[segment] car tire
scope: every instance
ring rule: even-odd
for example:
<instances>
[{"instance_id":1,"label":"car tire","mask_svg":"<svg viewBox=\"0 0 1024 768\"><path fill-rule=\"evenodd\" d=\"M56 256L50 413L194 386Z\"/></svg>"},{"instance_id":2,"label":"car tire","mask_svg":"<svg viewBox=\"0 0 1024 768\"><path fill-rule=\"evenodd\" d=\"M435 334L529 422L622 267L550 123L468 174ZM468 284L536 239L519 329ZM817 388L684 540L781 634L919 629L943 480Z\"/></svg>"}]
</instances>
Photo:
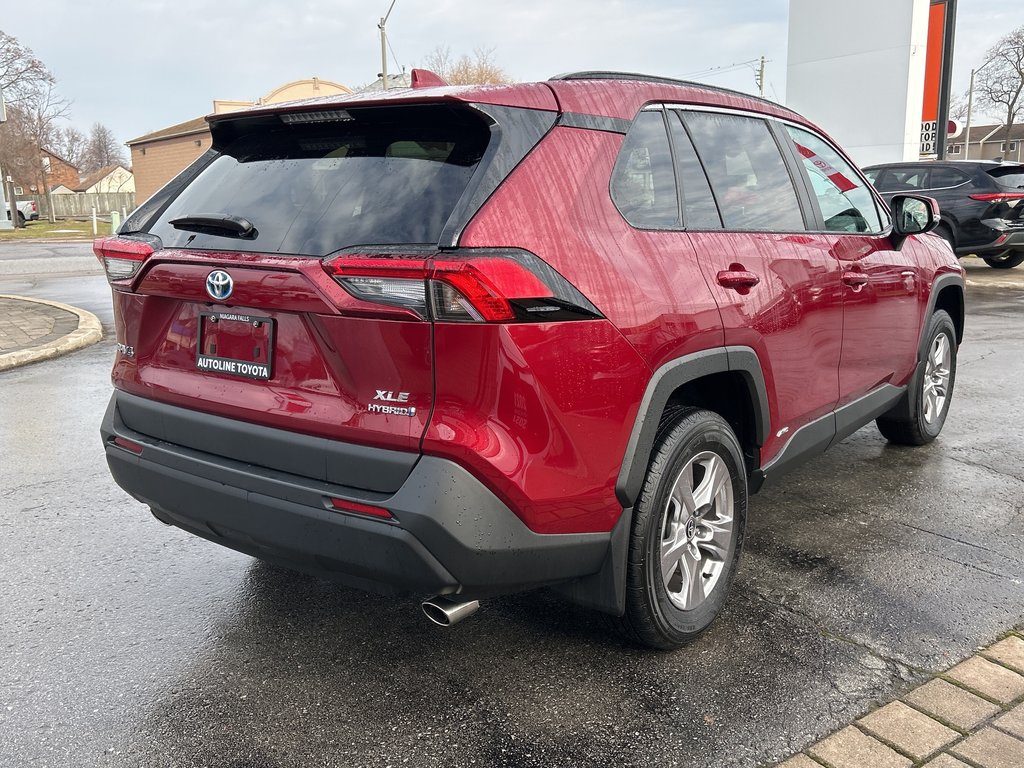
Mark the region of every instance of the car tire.
<instances>
[{"instance_id":1,"label":"car tire","mask_svg":"<svg viewBox=\"0 0 1024 768\"><path fill-rule=\"evenodd\" d=\"M642 490L634 509L627 561L625 615L611 619L616 628L632 642L658 649L675 649L697 638L712 622L722 608L738 565L746 517L747 483L742 450L730 425L715 412L688 407L671 410L660 429Z\"/></svg>"},{"instance_id":2,"label":"car tire","mask_svg":"<svg viewBox=\"0 0 1024 768\"><path fill-rule=\"evenodd\" d=\"M935 439L941 431L947 416L954 388L956 372L957 340L955 327L948 313L940 309L931 316L926 331L927 344L923 364L919 366L910 384L911 396L894 411L878 418L876 423L881 434L890 442L902 445L921 446Z\"/></svg>"},{"instance_id":3,"label":"car tire","mask_svg":"<svg viewBox=\"0 0 1024 768\"><path fill-rule=\"evenodd\" d=\"M23 226L26 224L26 218L24 214L24 213L19 210L18 212L18 216L20 224Z\"/></svg>"},{"instance_id":4,"label":"car tire","mask_svg":"<svg viewBox=\"0 0 1024 768\"><path fill-rule=\"evenodd\" d=\"M1010 269L1024 263L1024 252L1013 252L1001 257L982 257L986 264L997 269Z\"/></svg>"},{"instance_id":5,"label":"car tire","mask_svg":"<svg viewBox=\"0 0 1024 768\"><path fill-rule=\"evenodd\" d=\"M946 241L954 252L956 252L956 244L954 235L949 225L944 222L937 225L934 231L936 235Z\"/></svg>"}]
</instances>

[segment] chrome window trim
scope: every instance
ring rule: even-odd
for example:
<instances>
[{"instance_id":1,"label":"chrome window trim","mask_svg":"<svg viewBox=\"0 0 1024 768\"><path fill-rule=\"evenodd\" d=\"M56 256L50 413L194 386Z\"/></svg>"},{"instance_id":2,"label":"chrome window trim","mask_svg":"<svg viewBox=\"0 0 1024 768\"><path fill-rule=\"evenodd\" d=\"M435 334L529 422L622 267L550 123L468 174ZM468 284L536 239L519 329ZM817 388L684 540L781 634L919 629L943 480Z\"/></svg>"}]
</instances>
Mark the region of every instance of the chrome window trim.
<instances>
[{"instance_id":1,"label":"chrome window trim","mask_svg":"<svg viewBox=\"0 0 1024 768\"><path fill-rule=\"evenodd\" d=\"M879 192L857 164L843 151L809 124L764 112L712 105L674 102L668 101L646 104L640 111L661 111L672 110L715 113L740 116L781 123L811 133L833 149L854 171L867 188L873 199L882 227L881 231L861 233L849 233L830 230L817 230L809 229L801 230L800 234L853 235L879 237L888 236L893 226L891 215L887 205ZM752 232L764 234L784 234L777 230L739 230L722 229L718 230L683 230L697 232Z\"/></svg>"}]
</instances>

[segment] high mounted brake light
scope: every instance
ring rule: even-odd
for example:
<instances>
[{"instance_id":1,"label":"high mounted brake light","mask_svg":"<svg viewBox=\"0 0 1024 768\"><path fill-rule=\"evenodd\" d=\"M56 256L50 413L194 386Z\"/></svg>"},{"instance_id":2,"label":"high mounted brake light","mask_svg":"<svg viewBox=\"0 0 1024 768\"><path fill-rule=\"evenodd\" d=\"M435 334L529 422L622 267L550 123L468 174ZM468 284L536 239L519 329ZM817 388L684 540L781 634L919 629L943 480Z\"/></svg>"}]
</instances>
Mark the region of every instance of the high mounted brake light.
<instances>
[{"instance_id":1,"label":"high mounted brake light","mask_svg":"<svg viewBox=\"0 0 1024 768\"><path fill-rule=\"evenodd\" d=\"M337 109L335 110L323 110L299 112L282 113L280 116L281 121L286 124L302 124L332 122L347 122L353 120L352 116L345 110Z\"/></svg>"},{"instance_id":2,"label":"high mounted brake light","mask_svg":"<svg viewBox=\"0 0 1024 768\"><path fill-rule=\"evenodd\" d=\"M425 320L487 323L560 321L596 318L602 316L589 301L560 275L533 254L521 250L467 251L433 255L428 257L392 254L345 254L324 262L324 269L353 297L372 304L387 305Z\"/></svg>"},{"instance_id":3,"label":"high mounted brake light","mask_svg":"<svg viewBox=\"0 0 1024 768\"><path fill-rule=\"evenodd\" d=\"M132 239L112 236L95 240L93 246L94 253L105 269L107 278L111 284L118 283L128 280L135 276L147 258L159 248L159 241Z\"/></svg>"}]
</instances>

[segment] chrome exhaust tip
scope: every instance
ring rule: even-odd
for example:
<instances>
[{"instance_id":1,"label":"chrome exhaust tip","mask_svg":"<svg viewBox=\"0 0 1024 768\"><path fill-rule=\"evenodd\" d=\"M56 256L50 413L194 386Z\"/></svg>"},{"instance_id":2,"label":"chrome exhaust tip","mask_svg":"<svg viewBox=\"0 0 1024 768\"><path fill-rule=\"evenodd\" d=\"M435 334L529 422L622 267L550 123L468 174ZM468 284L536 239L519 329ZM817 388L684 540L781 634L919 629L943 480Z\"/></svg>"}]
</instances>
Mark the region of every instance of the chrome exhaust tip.
<instances>
[{"instance_id":1,"label":"chrome exhaust tip","mask_svg":"<svg viewBox=\"0 0 1024 768\"><path fill-rule=\"evenodd\" d=\"M421 606L424 613L429 620L440 626L451 626L467 618L476 612L480 606L478 600L466 601L453 600L442 596L436 596L422 601Z\"/></svg>"}]
</instances>

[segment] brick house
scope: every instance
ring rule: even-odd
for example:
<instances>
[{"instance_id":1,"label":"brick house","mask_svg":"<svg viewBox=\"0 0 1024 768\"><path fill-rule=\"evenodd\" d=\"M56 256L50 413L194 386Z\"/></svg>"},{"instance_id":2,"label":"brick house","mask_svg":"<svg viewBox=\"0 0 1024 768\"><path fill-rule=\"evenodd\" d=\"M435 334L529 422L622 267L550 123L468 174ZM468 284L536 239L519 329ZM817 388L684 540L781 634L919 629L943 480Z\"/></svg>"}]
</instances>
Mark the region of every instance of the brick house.
<instances>
[{"instance_id":1,"label":"brick house","mask_svg":"<svg viewBox=\"0 0 1024 768\"><path fill-rule=\"evenodd\" d=\"M133 139L127 143L131 154L131 164L134 171L137 201L141 203L211 147L211 134L205 117L200 117Z\"/></svg>"},{"instance_id":2,"label":"brick house","mask_svg":"<svg viewBox=\"0 0 1024 768\"><path fill-rule=\"evenodd\" d=\"M38 174L22 173L12 173L15 195L44 195L46 190L43 185L43 176L45 171L45 185L51 189L62 185L72 189L78 186L81 180L78 167L56 154L44 148L39 148L41 160Z\"/></svg>"}]
</instances>

